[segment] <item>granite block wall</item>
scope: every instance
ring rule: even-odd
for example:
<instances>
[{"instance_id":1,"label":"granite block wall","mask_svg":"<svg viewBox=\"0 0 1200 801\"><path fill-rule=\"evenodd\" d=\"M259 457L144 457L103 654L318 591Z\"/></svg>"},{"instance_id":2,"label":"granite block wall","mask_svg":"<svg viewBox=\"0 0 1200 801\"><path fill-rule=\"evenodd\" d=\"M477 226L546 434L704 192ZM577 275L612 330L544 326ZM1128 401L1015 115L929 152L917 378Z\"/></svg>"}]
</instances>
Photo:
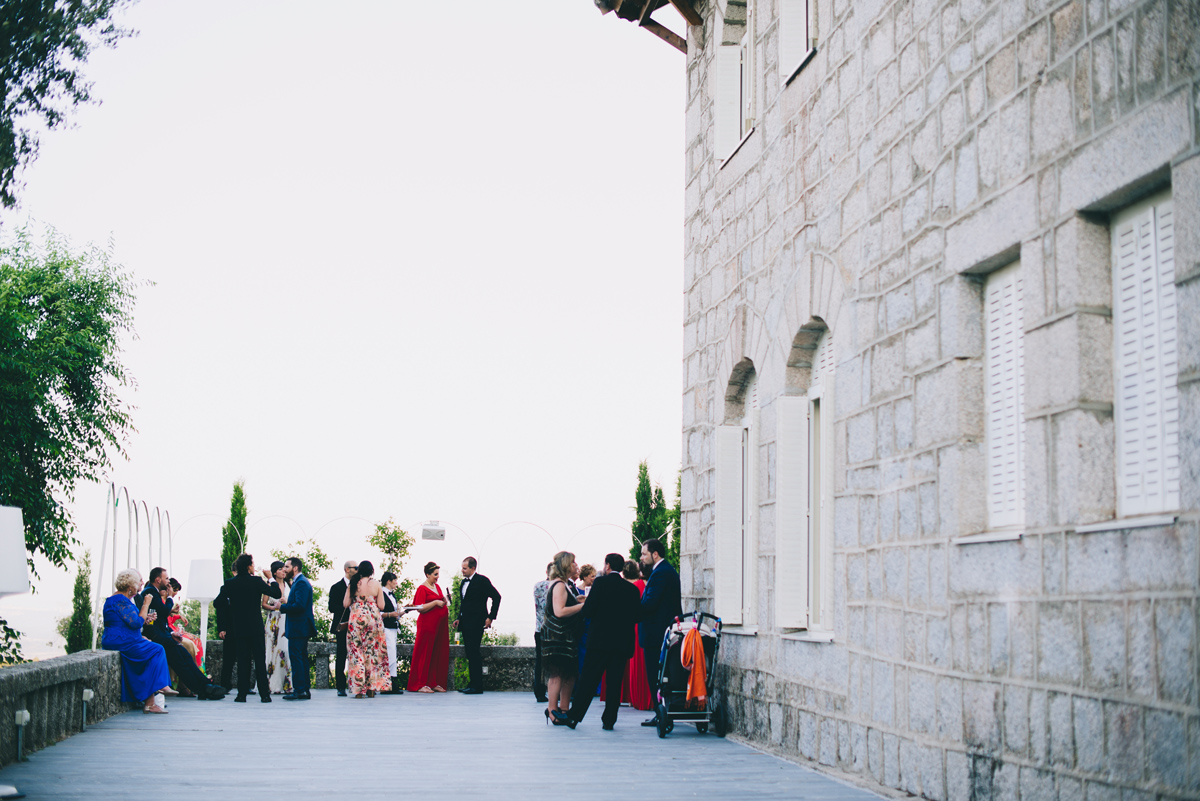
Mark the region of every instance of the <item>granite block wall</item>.
<instances>
[{"instance_id":1,"label":"granite block wall","mask_svg":"<svg viewBox=\"0 0 1200 801\"><path fill-rule=\"evenodd\" d=\"M715 428L726 420L735 364L754 363L760 404L753 545L755 626L726 627L720 676L735 732L772 749L926 798L1200 798L1200 652L1200 280L1200 4L1191 0L814 0L810 8L816 54L787 85L778 62L780 0L698 3L706 24L689 29L685 199L682 575L686 608L714 608ZM1180 321L1181 505L1165 523L1137 528L1105 523L1116 518L1110 214L1169 185L1176 210L1176 290ZM828 327L836 343L833 642L812 642L776 624L775 515L775 399L791 387L789 357L797 331L816 320ZM985 498L983 273L1019 259L1025 286L1025 526L1016 536L989 537ZM733 154L714 152L714 59L719 19L750 18L756 104L755 127Z\"/></svg>"}]
</instances>

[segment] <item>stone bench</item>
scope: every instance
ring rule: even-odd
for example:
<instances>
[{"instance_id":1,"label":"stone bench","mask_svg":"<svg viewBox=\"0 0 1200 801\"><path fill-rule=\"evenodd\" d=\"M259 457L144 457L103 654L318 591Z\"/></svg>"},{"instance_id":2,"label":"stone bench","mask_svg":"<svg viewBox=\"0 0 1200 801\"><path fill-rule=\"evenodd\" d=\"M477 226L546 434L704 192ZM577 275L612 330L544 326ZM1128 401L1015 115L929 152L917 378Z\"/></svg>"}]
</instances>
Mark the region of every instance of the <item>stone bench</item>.
<instances>
[{"instance_id":1,"label":"stone bench","mask_svg":"<svg viewBox=\"0 0 1200 801\"><path fill-rule=\"evenodd\" d=\"M483 646L481 650L485 671L483 689L489 691L532 691L533 682L534 648L517 646ZM309 655L315 667L314 689L327 689L333 686L331 661L336 656L336 642L309 642ZM224 656L224 641L211 640L207 642L205 657L205 669L211 677L219 677ZM399 660L398 672L403 681L407 679L407 666L412 654L413 644L397 643L397 652ZM451 666L454 659L465 658L464 648L460 645L450 645ZM452 669L447 690L455 689ZM236 665L232 674L236 677Z\"/></svg>"}]
</instances>

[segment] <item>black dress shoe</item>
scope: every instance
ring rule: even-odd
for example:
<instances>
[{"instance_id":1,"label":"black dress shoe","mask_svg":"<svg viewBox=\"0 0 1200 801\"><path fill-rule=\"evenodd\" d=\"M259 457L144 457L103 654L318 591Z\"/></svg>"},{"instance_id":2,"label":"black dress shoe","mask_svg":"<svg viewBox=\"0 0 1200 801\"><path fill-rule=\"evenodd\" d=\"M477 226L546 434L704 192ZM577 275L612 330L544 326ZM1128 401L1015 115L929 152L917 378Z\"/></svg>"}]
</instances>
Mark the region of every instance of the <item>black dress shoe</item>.
<instances>
[{"instance_id":1,"label":"black dress shoe","mask_svg":"<svg viewBox=\"0 0 1200 801\"><path fill-rule=\"evenodd\" d=\"M615 724L604 723L601 728L606 731L613 731Z\"/></svg>"},{"instance_id":2,"label":"black dress shoe","mask_svg":"<svg viewBox=\"0 0 1200 801\"><path fill-rule=\"evenodd\" d=\"M471 688L469 687L460 691L464 694L472 695L483 694L483 690L476 688Z\"/></svg>"},{"instance_id":3,"label":"black dress shoe","mask_svg":"<svg viewBox=\"0 0 1200 801\"><path fill-rule=\"evenodd\" d=\"M652 717L652 718L645 720L641 723L641 726L646 727L653 727L657 726L657 717Z\"/></svg>"},{"instance_id":4,"label":"black dress shoe","mask_svg":"<svg viewBox=\"0 0 1200 801\"><path fill-rule=\"evenodd\" d=\"M234 700L235 702L244 703L246 702L246 696L244 695L238 694L240 695L236 696Z\"/></svg>"},{"instance_id":5,"label":"black dress shoe","mask_svg":"<svg viewBox=\"0 0 1200 801\"><path fill-rule=\"evenodd\" d=\"M198 697L209 700L220 700L224 698L228 692L227 688L214 684L207 687L200 693Z\"/></svg>"},{"instance_id":6,"label":"black dress shoe","mask_svg":"<svg viewBox=\"0 0 1200 801\"><path fill-rule=\"evenodd\" d=\"M269 694L265 694L259 699L263 703L268 703L273 702Z\"/></svg>"},{"instance_id":7,"label":"black dress shoe","mask_svg":"<svg viewBox=\"0 0 1200 801\"><path fill-rule=\"evenodd\" d=\"M346 697L348 692L344 689L339 689L336 694L340 697Z\"/></svg>"}]
</instances>

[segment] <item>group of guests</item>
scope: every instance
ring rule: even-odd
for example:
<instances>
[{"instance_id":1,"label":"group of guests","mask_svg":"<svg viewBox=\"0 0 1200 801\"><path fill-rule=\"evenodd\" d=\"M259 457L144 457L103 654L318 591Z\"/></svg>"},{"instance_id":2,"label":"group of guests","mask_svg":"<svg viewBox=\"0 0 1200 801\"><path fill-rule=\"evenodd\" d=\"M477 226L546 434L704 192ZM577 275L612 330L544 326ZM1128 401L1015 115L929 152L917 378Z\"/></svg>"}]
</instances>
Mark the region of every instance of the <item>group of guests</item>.
<instances>
[{"instance_id":1,"label":"group of guests","mask_svg":"<svg viewBox=\"0 0 1200 801\"><path fill-rule=\"evenodd\" d=\"M469 667L470 683L458 691L468 694L483 693L481 643L484 631L496 620L501 596L487 577L477 572L477 560L470 556L463 560L458 618L450 622L448 597L439 585L440 567L432 561L424 566L425 579L417 589L411 604L401 606L394 595L398 580L394 573L385 572L378 582L374 580L372 563L347 561L343 566L345 577L330 588L329 603L336 638L335 679L339 696L372 697L375 693L398 694L405 692L397 678L396 643L400 617L409 612L417 612L416 634L406 689L422 693L445 692L449 681L449 627L460 631Z\"/></svg>"},{"instance_id":2,"label":"group of guests","mask_svg":"<svg viewBox=\"0 0 1200 801\"><path fill-rule=\"evenodd\" d=\"M199 669L200 641L181 631L186 622L175 608L174 597L183 587L162 568L154 567L147 582L131 568L117 574L114 594L105 601L103 647L122 653L122 700L141 702L146 713L166 714L154 696L186 694L214 701L227 695L233 663L238 664L237 702L245 702L256 682L261 702L270 702L272 692L282 692L285 700L311 699L308 641L317 634L312 608L314 594L299 557L274 563L258 577L251 554L239 555L216 600L218 634L226 649L221 685L213 681ZM641 567L618 554L607 554L601 573L580 569L572 553L562 550L547 567L547 580L534 587L537 616L535 694L546 703L546 721L573 729L585 716L599 686L604 697L603 729L613 730L622 698L639 708L650 708L662 638L674 619L682 614L679 575L666 559L664 543L653 538L642 545ZM394 595L399 577L387 571L377 581L371 561L344 563L345 577L331 588L329 602L337 644L336 679L339 696L371 697L378 693L403 693L397 680L396 639L400 617L410 611L419 614L407 689L427 693L444 692L449 682L449 627L460 631L470 669L466 694L483 693L481 643L484 631L495 622L502 596L478 570L475 557L463 560L459 615L450 622L448 598L438 583L441 568L433 561L424 566L425 579L409 605L401 606ZM584 620L587 624L586 651L583 647ZM171 688L173 674L181 690ZM654 716L641 725L655 726ZM572 696L577 682L582 691Z\"/></svg>"},{"instance_id":3,"label":"group of guests","mask_svg":"<svg viewBox=\"0 0 1200 801\"><path fill-rule=\"evenodd\" d=\"M601 574L579 567L572 552L560 551L547 567L547 580L534 586L537 627L535 635L535 695L546 704L546 722L573 729L584 718L599 686L606 701L601 723L605 730L614 730L622 698L637 708L652 708L652 688L657 679L660 648L666 630L682 614L680 578L667 560L665 544L654 538L642 545L641 566L613 552L606 556ZM642 722L643 726L656 726L656 716ZM586 622L586 650L582 647Z\"/></svg>"},{"instance_id":4,"label":"group of guests","mask_svg":"<svg viewBox=\"0 0 1200 801\"><path fill-rule=\"evenodd\" d=\"M150 579L144 582L139 572L131 569L120 571L115 580L115 593L106 600L103 610L104 630L102 648L121 652L122 658L122 701L141 702L145 713L166 714L166 710L155 701L155 696L193 695L203 700L221 700L228 689L211 681L199 668L200 645L197 639L180 631L186 620L175 610L174 597L182 588L178 581L168 576L162 567L150 570ZM181 690L171 687L173 675Z\"/></svg>"}]
</instances>

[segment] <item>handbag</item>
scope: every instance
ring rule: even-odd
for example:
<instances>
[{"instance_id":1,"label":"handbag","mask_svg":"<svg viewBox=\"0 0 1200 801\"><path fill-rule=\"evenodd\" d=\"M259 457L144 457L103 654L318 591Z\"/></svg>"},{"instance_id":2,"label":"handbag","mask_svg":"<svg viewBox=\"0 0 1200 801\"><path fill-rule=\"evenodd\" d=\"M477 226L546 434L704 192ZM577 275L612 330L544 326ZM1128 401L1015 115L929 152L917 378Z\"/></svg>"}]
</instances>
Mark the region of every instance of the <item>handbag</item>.
<instances>
[{"instance_id":1,"label":"handbag","mask_svg":"<svg viewBox=\"0 0 1200 801\"><path fill-rule=\"evenodd\" d=\"M344 610L343 615L337 626L337 630L339 633L348 631L348 622L350 611L349 607Z\"/></svg>"}]
</instances>

